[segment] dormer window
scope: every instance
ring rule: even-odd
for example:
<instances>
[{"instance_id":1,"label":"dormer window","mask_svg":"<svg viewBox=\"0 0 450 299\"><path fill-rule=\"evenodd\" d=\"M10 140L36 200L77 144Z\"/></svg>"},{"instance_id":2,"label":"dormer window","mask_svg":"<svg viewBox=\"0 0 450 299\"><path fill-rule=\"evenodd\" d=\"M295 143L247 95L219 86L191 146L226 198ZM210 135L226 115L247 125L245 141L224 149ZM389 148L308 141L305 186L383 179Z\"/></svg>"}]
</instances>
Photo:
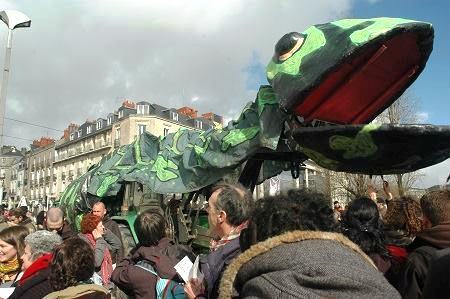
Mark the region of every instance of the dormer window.
<instances>
[{"instance_id":1,"label":"dormer window","mask_svg":"<svg viewBox=\"0 0 450 299\"><path fill-rule=\"evenodd\" d=\"M148 115L149 113L149 105L137 105L137 114L139 114Z\"/></svg>"},{"instance_id":2,"label":"dormer window","mask_svg":"<svg viewBox=\"0 0 450 299\"><path fill-rule=\"evenodd\" d=\"M111 125L112 123L112 118L114 117L110 116L107 118L107 125Z\"/></svg>"},{"instance_id":3,"label":"dormer window","mask_svg":"<svg viewBox=\"0 0 450 299\"><path fill-rule=\"evenodd\" d=\"M92 127L90 124L87 128L87 134L90 134L92 131Z\"/></svg>"},{"instance_id":4,"label":"dormer window","mask_svg":"<svg viewBox=\"0 0 450 299\"><path fill-rule=\"evenodd\" d=\"M178 121L178 113L174 112L171 112L171 119L175 121Z\"/></svg>"},{"instance_id":5,"label":"dormer window","mask_svg":"<svg viewBox=\"0 0 450 299\"><path fill-rule=\"evenodd\" d=\"M98 122L97 120L96 129L99 130L102 128L102 122L100 119Z\"/></svg>"},{"instance_id":6,"label":"dormer window","mask_svg":"<svg viewBox=\"0 0 450 299\"><path fill-rule=\"evenodd\" d=\"M83 131L79 130L77 132L77 136L79 139L82 135L82 132Z\"/></svg>"},{"instance_id":7,"label":"dormer window","mask_svg":"<svg viewBox=\"0 0 450 299\"><path fill-rule=\"evenodd\" d=\"M195 127L198 129L202 129L202 123L203 125L202 121L198 120L195 120L194 123L195 123Z\"/></svg>"},{"instance_id":8,"label":"dormer window","mask_svg":"<svg viewBox=\"0 0 450 299\"><path fill-rule=\"evenodd\" d=\"M123 116L123 110L120 110L118 113L118 118L122 118Z\"/></svg>"},{"instance_id":9,"label":"dormer window","mask_svg":"<svg viewBox=\"0 0 450 299\"><path fill-rule=\"evenodd\" d=\"M74 135L76 134L72 133L70 135L70 139L71 141L74 140L75 135L74 137Z\"/></svg>"}]
</instances>

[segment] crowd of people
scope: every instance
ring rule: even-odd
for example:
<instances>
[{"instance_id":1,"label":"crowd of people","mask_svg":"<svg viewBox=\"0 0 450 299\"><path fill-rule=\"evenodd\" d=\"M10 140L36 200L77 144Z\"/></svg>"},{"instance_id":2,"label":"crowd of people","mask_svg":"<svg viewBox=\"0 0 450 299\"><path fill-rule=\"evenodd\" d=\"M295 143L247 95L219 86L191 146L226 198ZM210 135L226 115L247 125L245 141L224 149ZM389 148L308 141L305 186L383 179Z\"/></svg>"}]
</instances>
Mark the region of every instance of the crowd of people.
<instances>
[{"instance_id":1,"label":"crowd of people","mask_svg":"<svg viewBox=\"0 0 450 299\"><path fill-rule=\"evenodd\" d=\"M236 298L442 298L449 294L450 266L450 190L428 192L418 200L411 197L394 198L385 183L386 200L377 199L370 189L368 196L355 198L344 209L338 201L330 208L330 199L324 195L306 190L291 190L280 195L254 200L248 190L237 184L219 183L211 189L207 203L208 221L212 239L209 253L197 256L189 246L178 244L168 237L166 218L159 208L148 209L138 215L133 226L138 242L128 255L124 255L119 227L108 215L105 205L101 202L94 203L91 211L82 217L79 234L69 224L60 208L54 207L33 217L24 207L2 212L0 220L0 287L14 287L10 298ZM197 262L201 274L187 279L176 271L176 265L186 257L192 262Z\"/></svg>"}]
</instances>

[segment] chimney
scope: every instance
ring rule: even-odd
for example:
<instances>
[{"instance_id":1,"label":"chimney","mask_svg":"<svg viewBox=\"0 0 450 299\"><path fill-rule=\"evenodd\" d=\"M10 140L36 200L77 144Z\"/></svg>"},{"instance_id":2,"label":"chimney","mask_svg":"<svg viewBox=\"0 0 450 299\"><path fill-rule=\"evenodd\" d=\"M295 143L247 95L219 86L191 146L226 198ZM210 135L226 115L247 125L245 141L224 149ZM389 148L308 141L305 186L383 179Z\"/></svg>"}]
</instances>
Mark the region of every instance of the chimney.
<instances>
[{"instance_id":1,"label":"chimney","mask_svg":"<svg viewBox=\"0 0 450 299\"><path fill-rule=\"evenodd\" d=\"M202 114L202 117L218 123L222 125L223 125L223 117L215 114L213 112L210 112Z\"/></svg>"},{"instance_id":2,"label":"chimney","mask_svg":"<svg viewBox=\"0 0 450 299\"><path fill-rule=\"evenodd\" d=\"M135 109L136 105L135 103L130 100L126 99L126 100L122 102L122 107L131 109Z\"/></svg>"},{"instance_id":3,"label":"chimney","mask_svg":"<svg viewBox=\"0 0 450 299\"><path fill-rule=\"evenodd\" d=\"M70 134L76 131L79 127L78 125L71 123L70 123L66 129L64 131L63 136L62 138L66 140L70 140L69 139Z\"/></svg>"},{"instance_id":4,"label":"chimney","mask_svg":"<svg viewBox=\"0 0 450 299\"><path fill-rule=\"evenodd\" d=\"M41 137L40 140L33 140L32 146L37 148L44 147L50 144L54 143L54 139L46 137Z\"/></svg>"},{"instance_id":5,"label":"chimney","mask_svg":"<svg viewBox=\"0 0 450 299\"><path fill-rule=\"evenodd\" d=\"M177 110L178 113L188 116L190 118L197 118L197 110L194 110L193 108L185 106L178 109Z\"/></svg>"}]
</instances>

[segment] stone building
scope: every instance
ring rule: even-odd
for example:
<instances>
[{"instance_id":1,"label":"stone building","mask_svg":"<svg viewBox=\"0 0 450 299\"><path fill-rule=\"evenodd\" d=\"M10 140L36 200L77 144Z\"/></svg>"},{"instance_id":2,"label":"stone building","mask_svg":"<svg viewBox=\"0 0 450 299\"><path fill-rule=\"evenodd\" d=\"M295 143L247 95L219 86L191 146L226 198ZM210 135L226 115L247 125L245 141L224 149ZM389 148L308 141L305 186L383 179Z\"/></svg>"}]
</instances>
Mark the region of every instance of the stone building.
<instances>
[{"instance_id":1,"label":"stone building","mask_svg":"<svg viewBox=\"0 0 450 299\"><path fill-rule=\"evenodd\" d=\"M20 150L13 146L2 146L0 153L0 190L1 188L0 197L1 203L10 205L12 201L13 204L16 199L16 186L17 176L18 172L16 172L14 166L21 161L24 157L24 152ZM13 184L14 189L10 189ZM14 172L11 171L14 170Z\"/></svg>"},{"instance_id":2,"label":"stone building","mask_svg":"<svg viewBox=\"0 0 450 299\"><path fill-rule=\"evenodd\" d=\"M220 124L221 125L222 117L212 113L206 113L197 117L197 111L189 107L184 107L179 109L169 108L143 101L136 103L126 99L116 111L108 114L105 119L101 117L94 121L88 120L79 127L73 124L68 127L62 139L56 142L55 149L54 173L55 183L55 191L56 197L66 188L68 184L86 172L90 166L97 164L103 157L120 146L133 142L138 135L147 132L157 136L164 136L181 128L201 130L206 130Z\"/></svg>"},{"instance_id":3,"label":"stone building","mask_svg":"<svg viewBox=\"0 0 450 299\"><path fill-rule=\"evenodd\" d=\"M40 208L48 205L48 201L55 198L55 192L54 185L55 179L53 173L53 166L55 150L55 142L52 138L43 137L39 140L35 140L31 146L31 151L26 155L27 175L26 196L30 205L35 206L40 205Z\"/></svg>"}]
</instances>

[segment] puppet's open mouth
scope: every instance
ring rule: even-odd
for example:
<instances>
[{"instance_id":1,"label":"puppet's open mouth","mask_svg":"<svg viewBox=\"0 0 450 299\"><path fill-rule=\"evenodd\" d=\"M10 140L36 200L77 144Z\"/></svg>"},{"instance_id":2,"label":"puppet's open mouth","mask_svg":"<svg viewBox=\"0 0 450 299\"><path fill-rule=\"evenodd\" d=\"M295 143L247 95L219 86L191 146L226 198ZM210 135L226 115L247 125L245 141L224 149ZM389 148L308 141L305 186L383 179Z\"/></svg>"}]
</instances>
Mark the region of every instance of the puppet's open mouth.
<instances>
[{"instance_id":1,"label":"puppet's open mouth","mask_svg":"<svg viewBox=\"0 0 450 299\"><path fill-rule=\"evenodd\" d=\"M388 39L381 41L376 41L356 51L344 59L339 65L322 77L321 82L311 89L306 97L302 96L295 101L289 101L291 105L290 110L295 114L303 117L306 122L310 122L315 119L340 124L360 124L369 122L397 99L416 78L424 67L423 55L419 35L414 32L403 32L399 34L394 34Z\"/></svg>"}]
</instances>

